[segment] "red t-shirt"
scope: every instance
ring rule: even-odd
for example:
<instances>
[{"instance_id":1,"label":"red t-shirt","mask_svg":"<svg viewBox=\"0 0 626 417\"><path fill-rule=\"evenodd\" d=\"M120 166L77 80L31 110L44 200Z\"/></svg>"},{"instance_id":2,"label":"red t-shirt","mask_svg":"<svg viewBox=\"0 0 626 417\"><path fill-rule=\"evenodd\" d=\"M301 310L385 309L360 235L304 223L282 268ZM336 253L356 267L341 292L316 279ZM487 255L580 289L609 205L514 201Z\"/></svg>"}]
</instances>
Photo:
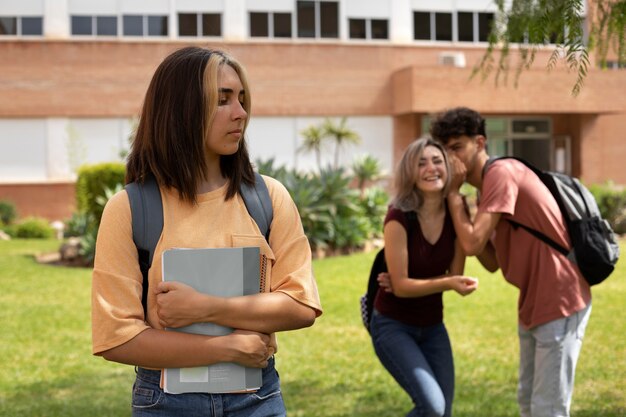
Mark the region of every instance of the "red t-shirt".
<instances>
[{"instance_id":1,"label":"red t-shirt","mask_svg":"<svg viewBox=\"0 0 626 417\"><path fill-rule=\"evenodd\" d=\"M424 237L418 221L414 221L417 229L407 233L409 262L408 269L409 276L414 279L424 279L436 277L447 273L454 256L454 247L456 236L451 218L446 206L446 214L442 231L440 237L434 245L428 242ZM422 327L441 323L443 319L443 305L441 292L421 297L411 298L400 298L390 293L379 290L376 296L374 305L377 310L386 316L407 324ZM407 231L407 220L404 212L399 209L390 207L385 218L385 224L390 221L398 221Z\"/></svg>"},{"instance_id":2,"label":"red t-shirt","mask_svg":"<svg viewBox=\"0 0 626 417\"><path fill-rule=\"evenodd\" d=\"M574 264L548 245L521 228L516 229L505 219L509 218L541 232L564 247L571 247L562 215L556 202L547 188L536 175L523 164L518 161L508 159L493 162L484 175L478 212L502 213L501 221L497 224L492 240L500 267L506 280L520 290L518 305L520 323L527 329L559 318L566 317L584 308L591 301L591 293L588 285Z\"/></svg>"}]
</instances>

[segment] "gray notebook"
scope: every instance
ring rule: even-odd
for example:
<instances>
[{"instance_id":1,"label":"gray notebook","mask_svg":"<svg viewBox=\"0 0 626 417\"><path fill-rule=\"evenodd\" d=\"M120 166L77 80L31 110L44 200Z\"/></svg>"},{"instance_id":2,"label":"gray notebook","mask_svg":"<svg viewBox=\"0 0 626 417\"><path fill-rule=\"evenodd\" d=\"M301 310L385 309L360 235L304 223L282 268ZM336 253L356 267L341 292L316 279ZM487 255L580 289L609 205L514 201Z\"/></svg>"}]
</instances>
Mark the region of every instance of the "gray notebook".
<instances>
[{"instance_id":1,"label":"gray notebook","mask_svg":"<svg viewBox=\"0 0 626 417\"><path fill-rule=\"evenodd\" d=\"M163 280L182 282L201 292L222 297L229 297L256 294L260 292L260 251L258 247L240 247L238 248L170 249L163 252L162 260ZM164 392L177 394L188 392L223 393L256 390L262 386L262 369L245 367L235 363L220 363L212 365L192 368L169 368L164 370ZM197 323L181 328L169 328L165 330L217 336L229 334L233 329L212 323Z\"/></svg>"}]
</instances>

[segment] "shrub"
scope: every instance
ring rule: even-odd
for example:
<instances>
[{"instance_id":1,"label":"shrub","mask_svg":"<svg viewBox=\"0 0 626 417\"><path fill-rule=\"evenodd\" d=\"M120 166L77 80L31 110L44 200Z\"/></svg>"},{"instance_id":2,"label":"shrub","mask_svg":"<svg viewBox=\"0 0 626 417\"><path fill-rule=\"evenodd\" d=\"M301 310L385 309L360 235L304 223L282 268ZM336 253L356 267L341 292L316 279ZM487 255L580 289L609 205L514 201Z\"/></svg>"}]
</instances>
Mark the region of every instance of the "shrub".
<instances>
[{"instance_id":1,"label":"shrub","mask_svg":"<svg viewBox=\"0 0 626 417\"><path fill-rule=\"evenodd\" d=\"M90 215L85 213L77 212L73 213L71 218L65 221L65 230L64 235L67 237L77 237L82 236L86 234L90 224L93 222Z\"/></svg>"},{"instance_id":2,"label":"shrub","mask_svg":"<svg viewBox=\"0 0 626 417\"><path fill-rule=\"evenodd\" d=\"M82 258L87 266L92 265L95 257L95 253L97 234L97 229L91 227L80 239L80 243L79 254Z\"/></svg>"},{"instance_id":3,"label":"shrub","mask_svg":"<svg viewBox=\"0 0 626 417\"><path fill-rule=\"evenodd\" d=\"M602 215L611 225L615 232L621 234L626 233L626 189L618 188L611 181L604 184L595 184L588 187L591 192L594 196L598 205Z\"/></svg>"},{"instance_id":4,"label":"shrub","mask_svg":"<svg viewBox=\"0 0 626 417\"><path fill-rule=\"evenodd\" d=\"M82 166L79 170L76 185L77 207L79 212L92 216L96 227L100 223L103 207L99 202L102 198L106 198L105 194L105 190L110 189L114 189L120 184L124 184L125 176L125 166L121 163L102 163L100 164L88 165Z\"/></svg>"},{"instance_id":5,"label":"shrub","mask_svg":"<svg viewBox=\"0 0 626 417\"><path fill-rule=\"evenodd\" d=\"M0 224L8 225L12 223L17 216L17 212L14 203L8 200L0 200Z\"/></svg>"},{"instance_id":6,"label":"shrub","mask_svg":"<svg viewBox=\"0 0 626 417\"><path fill-rule=\"evenodd\" d=\"M375 187L366 188L365 191L361 197L359 203L362 208L365 217L369 222L370 226L370 230L369 234L373 237L382 237L383 231L383 224L385 215L387 211L387 207L389 203L389 195L384 189L375 186Z\"/></svg>"},{"instance_id":7,"label":"shrub","mask_svg":"<svg viewBox=\"0 0 626 417\"><path fill-rule=\"evenodd\" d=\"M46 239L54 237L54 230L50 225L46 219L34 217L28 217L8 229L8 233L12 236L18 238L37 238Z\"/></svg>"}]
</instances>

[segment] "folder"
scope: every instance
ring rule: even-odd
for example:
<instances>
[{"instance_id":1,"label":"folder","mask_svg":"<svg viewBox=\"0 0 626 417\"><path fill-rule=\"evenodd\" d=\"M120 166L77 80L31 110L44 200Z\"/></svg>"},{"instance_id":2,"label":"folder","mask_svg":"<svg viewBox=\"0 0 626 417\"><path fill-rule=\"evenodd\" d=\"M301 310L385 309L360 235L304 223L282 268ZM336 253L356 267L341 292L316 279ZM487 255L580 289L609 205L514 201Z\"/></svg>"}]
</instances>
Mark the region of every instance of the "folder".
<instances>
[{"instance_id":1,"label":"folder","mask_svg":"<svg viewBox=\"0 0 626 417\"><path fill-rule=\"evenodd\" d=\"M163 280L182 282L201 292L221 297L229 297L258 294L262 283L261 272L262 268L261 263L266 261L265 257L261 258L259 247L239 247L237 248L204 248L198 249L176 248L164 251L162 257ZM262 369L245 367L236 363L219 363L211 365L191 368L168 368L164 370L163 384L165 392L175 394L192 392L215 393L226 393L252 391L259 389L262 384ZM234 329L213 323L203 322L179 328L166 328L166 330L215 336L220 336L230 334Z\"/></svg>"}]
</instances>

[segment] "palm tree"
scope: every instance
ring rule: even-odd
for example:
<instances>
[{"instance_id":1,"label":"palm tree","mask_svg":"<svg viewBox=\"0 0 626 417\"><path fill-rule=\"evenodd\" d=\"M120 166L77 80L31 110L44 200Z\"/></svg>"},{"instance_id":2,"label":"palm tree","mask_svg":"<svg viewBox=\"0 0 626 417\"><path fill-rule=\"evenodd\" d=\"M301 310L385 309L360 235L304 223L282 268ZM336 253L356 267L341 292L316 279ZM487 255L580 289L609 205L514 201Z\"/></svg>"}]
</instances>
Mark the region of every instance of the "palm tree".
<instances>
[{"instance_id":1,"label":"palm tree","mask_svg":"<svg viewBox=\"0 0 626 417\"><path fill-rule=\"evenodd\" d=\"M361 143L361 137L347 126L347 118L343 117L337 125L333 120L327 118L324 123L322 128L326 135L334 138L335 144L334 167L336 170L339 166L339 154L341 147L347 144L352 144L356 145Z\"/></svg>"},{"instance_id":2,"label":"palm tree","mask_svg":"<svg viewBox=\"0 0 626 417\"><path fill-rule=\"evenodd\" d=\"M354 159L352 166L352 170L362 197L364 194L367 183L375 181L379 179L382 173L379 161L375 158L368 154L366 154L360 157Z\"/></svg>"},{"instance_id":3,"label":"palm tree","mask_svg":"<svg viewBox=\"0 0 626 417\"><path fill-rule=\"evenodd\" d=\"M321 150L324 140L326 136L325 132L322 127L313 125L311 125L300 132L301 136L305 139L302 144L298 150L307 152L314 151L318 168L321 172L322 165L321 164Z\"/></svg>"}]
</instances>

